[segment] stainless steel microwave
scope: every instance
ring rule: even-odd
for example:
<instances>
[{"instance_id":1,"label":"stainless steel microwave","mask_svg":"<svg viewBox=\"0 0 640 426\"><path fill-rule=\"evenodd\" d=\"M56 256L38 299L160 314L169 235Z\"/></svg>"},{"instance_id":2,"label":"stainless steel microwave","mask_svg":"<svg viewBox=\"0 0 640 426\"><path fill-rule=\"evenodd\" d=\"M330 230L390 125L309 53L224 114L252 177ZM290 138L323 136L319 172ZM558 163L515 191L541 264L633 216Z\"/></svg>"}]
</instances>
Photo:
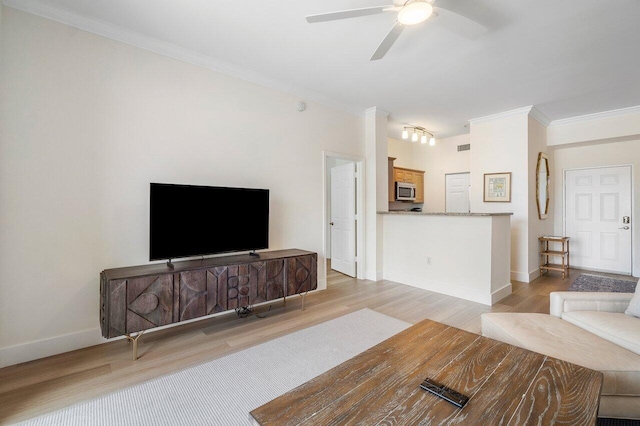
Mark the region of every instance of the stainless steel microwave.
<instances>
[{"instance_id":1,"label":"stainless steel microwave","mask_svg":"<svg viewBox=\"0 0 640 426\"><path fill-rule=\"evenodd\" d=\"M415 201L416 197L416 188L415 184L411 183L401 182L396 182L396 200L401 201Z\"/></svg>"}]
</instances>

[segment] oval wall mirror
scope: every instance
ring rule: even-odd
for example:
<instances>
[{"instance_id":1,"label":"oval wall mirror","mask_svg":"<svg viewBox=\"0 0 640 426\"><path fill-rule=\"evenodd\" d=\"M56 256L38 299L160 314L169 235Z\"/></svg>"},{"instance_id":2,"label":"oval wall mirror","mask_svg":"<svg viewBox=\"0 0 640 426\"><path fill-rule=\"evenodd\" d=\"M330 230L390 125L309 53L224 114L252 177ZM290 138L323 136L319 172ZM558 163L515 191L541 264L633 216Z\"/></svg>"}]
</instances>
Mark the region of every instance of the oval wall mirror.
<instances>
[{"instance_id":1,"label":"oval wall mirror","mask_svg":"<svg viewBox=\"0 0 640 426\"><path fill-rule=\"evenodd\" d=\"M538 158L536 170L536 200L539 219L547 219L550 199L549 192L549 165L548 156L544 153L540 152Z\"/></svg>"}]
</instances>

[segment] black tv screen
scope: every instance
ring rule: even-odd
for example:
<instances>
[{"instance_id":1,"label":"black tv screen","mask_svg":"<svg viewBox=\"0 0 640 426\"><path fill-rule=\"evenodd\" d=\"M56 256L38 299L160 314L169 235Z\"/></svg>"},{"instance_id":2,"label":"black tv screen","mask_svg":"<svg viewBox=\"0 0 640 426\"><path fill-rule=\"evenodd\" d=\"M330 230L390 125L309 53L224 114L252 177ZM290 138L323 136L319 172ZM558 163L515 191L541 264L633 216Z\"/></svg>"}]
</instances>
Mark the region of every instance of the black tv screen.
<instances>
[{"instance_id":1,"label":"black tv screen","mask_svg":"<svg viewBox=\"0 0 640 426\"><path fill-rule=\"evenodd\" d=\"M228 252L248 251L268 248L269 224L269 190L263 189L240 188L150 183L150 260L170 259Z\"/></svg>"}]
</instances>

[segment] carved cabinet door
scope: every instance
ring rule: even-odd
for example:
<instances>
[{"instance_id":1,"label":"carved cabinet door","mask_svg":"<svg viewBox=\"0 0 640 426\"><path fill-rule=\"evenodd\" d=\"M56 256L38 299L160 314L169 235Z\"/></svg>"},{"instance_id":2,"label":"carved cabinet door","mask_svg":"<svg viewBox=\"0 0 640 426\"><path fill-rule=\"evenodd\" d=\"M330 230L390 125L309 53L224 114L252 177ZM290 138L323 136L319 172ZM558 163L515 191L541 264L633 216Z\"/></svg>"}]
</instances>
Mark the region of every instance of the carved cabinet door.
<instances>
[{"instance_id":1,"label":"carved cabinet door","mask_svg":"<svg viewBox=\"0 0 640 426\"><path fill-rule=\"evenodd\" d=\"M284 259L277 259L279 260L267 261L266 264L266 293L267 297L266 300L278 299L284 297L285 293L285 263Z\"/></svg>"},{"instance_id":2,"label":"carved cabinet door","mask_svg":"<svg viewBox=\"0 0 640 426\"><path fill-rule=\"evenodd\" d=\"M179 306L178 321L188 320L206 315L207 281L207 270L195 270L193 271L187 271L177 274L179 285Z\"/></svg>"},{"instance_id":3,"label":"carved cabinet door","mask_svg":"<svg viewBox=\"0 0 640 426\"><path fill-rule=\"evenodd\" d=\"M313 255L309 255L294 257L286 259L287 269L287 295L297 294L316 289L317 287L317 267L316 256L314 253Z\"/></svg>"},{"instance_id":4,"label":"carved cabinet door","mask_svg":"<svg viewBox=\"0 0 640 426\"><path fill-rule=\"evenodd\" d=\"M259 303L283 297L284 293L284 261L280 259L269 261L248 263L215 268L209 271L208 279L209 291L208 297L210 310L209 314Z\"/></svg>"},{"instance_id":5,"label":"carved cabinet door","mask_svg":"<svg viewBox=\"0 0 640 426\"><path fill-rule=\"evenodd\" d=\"M250 305L284 297L284 260L279 259L270 261L258 262L254 262L250 264L249 291L249 299Z\"/></svg>"},{"instance_id":6,"label":"carved cabinet door","mask_svg":"<svg viewBox=\"0 0 640 426\"><path fill-rule=\"evenodd\" d=\"M179 286L179 296L174 307L177 311L174 317L181 321L200 317L283 297L284 293L284 259L217 267L205 270L198 270L182 272L175 276Z\"/></svg>"},{"instance_id":7,"label":"carved cabinet door","mask_svg":"<svg viewBox=\"0 0 640 426\"><path fill-rule=\"evenodd\" d=\"M173 311L174 301L174 281L172 273L163 275L149 276L124 280L126 283L126 332L131 333L159 326L170 324L174 321L174 315Z\"/></svg>"},{"instance_id":8,"label":"carved cabinet door","mask_svg":"<svg viewBox=\"0 0 640 426\"><path fill-rule=\"evenodd\" d=\"M207 315L225 311L229 309L227 300L228 296L228 269L226 266L222 266L206 270L206 286L207 290L206 307L206 311Z\"/></svg>"}]
</instances>

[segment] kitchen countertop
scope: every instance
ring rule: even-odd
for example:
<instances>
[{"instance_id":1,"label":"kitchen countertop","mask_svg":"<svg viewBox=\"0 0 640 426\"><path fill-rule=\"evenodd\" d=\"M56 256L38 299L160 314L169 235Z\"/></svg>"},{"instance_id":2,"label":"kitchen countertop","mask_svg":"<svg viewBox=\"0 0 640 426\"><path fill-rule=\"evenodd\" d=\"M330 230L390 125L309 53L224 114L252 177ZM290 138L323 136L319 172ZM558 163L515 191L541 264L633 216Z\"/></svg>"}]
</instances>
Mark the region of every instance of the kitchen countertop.
<instances>
[{"instance_id":1,"label":"kitchen countertop","mask_svg":"<svg viewBox=\"0 0 640 426\"><path fill-rule=\"evenodd\" d=\"M509 216L514 214L512 212L494 213L472 213L474 212L466 213L457 213L435 212L420 212L401 210L397 210L395 211L378 211L377 214L400 215L411 215L434 216Z\"/></svg>"}]
</instances>

